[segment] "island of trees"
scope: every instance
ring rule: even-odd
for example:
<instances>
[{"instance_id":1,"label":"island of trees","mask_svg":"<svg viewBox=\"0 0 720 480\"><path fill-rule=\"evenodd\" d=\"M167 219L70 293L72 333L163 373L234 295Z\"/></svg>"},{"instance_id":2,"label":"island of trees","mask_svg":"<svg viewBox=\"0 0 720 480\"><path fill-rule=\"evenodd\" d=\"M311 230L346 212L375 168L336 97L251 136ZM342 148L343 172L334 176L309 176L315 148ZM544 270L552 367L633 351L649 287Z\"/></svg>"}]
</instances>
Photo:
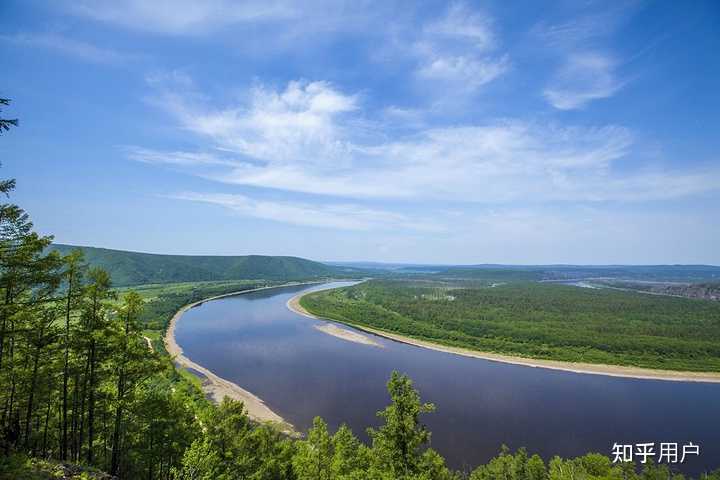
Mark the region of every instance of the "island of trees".
<instances>
[{"instance_id":1,"label":"island of trees","mask_svg":"<svg viewBox=\"0 0 720 480\"><path fill-rule=\"evenodd\" d=\"M359 326L364 326L451 346L525 357L575 362L623 365L670 370L720 372L720 302L662 296L606 289L596 289L535 282L515 281L501 282L371 280L354 286L308 294L300 299L301 306L315 315Z\"/></svg>"}]
</instances>

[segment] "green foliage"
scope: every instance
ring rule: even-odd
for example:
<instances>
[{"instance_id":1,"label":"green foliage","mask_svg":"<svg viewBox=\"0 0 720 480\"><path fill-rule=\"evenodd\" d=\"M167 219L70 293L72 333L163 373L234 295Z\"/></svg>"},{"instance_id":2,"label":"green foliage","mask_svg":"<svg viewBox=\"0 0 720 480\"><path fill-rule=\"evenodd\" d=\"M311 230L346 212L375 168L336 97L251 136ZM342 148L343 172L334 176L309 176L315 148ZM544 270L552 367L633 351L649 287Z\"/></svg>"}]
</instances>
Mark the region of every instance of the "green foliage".
<instances>
[{"instance_id":1,"label":"green foliage","mask_svg":"<svg viewBox=\"0 0 720 480\"><path fill-rule=\"evenodd\" d=\"M432 276L451 279L454 278L491 281L529 281L540 280L549 275L542 270L528 269L520 269L504 267L505 268L476 268L454 267L436 273Z\"/></svg>"},{"instance_id":2,"label":"green foliage","mask_svg":"<svg viewBox=\"0 0 720 480\"><path fill-rule=\"evenodd\" d=\"M363 478L362 473L366 471L370 462L370 450L357 439L347 425L342 425L332 438L333 457L330 469L332 478L339 480L351 480Z\"/></svg>"},{"instance_id":3,"label":"green foliage","mask_svg":"<svg viewBox=\"0 0 720 480\"><path fill-rule=\"evenodd\" d=\"M434 411L434 405L421 403L419 394L412 386L411 380L406 376L393 372L387 387L391 398L391 404L378 414L386 423L378 429L368 429L368 433L372 441L373 452L372 459L372 466L376 474L389 478L402 479L415 478L422 470L423 463L420 454L420 449L430 441L430 433L425 426L419 422L420 415Z\"/></svg>"},{"instance_id":4,"label":"green foliage","mask_svg":"<svg viewBox=\"0 0 720 480\"><path fill-rule=\"evenodd\" d=\"M291 440L269 426L256 426L251 424L246 415L242 403L225 398L219 406L206 409L199 420L203 430L202 435L198 437L184 455L181 468L175 470L174 477L180 479L234 479L238 478L264 480L292 478L292 458L294 446Z\"/></svg>"},{"instance_id":5,"label":"green foliage","mask_svg":"<svg viewBox=\"0 0 720 480\"><path fill-rule=\"evenodd\" d=\"M258 279L283 281L300 280L337 275L341 275L342 269L297 257L263 256L254 255L246 256L194 256L153 254L58 244L53 244L49 249L64 255L74 250L81 249L88 264L105 269L111 274L116 285L123 286L158 283L191 282L249 279Z\"/></svg>"},{"instance_id":6,"label":"green foliage","mask_svg":"<svg viewBox=\"0 0 720 480\"><path fill-rule=\"evenodd\" d=\"M626 365L654 368L694 371L720 371L720 302L656 296L605 289L588 289L546 283L511 283L491 286L463 283L372 280L350 287L313 293L302 297L301 305L313 314L358 326L365 326L447 345L483 351L565 361Z\"/></svg>"},{"instance_id":7,"label":"green foliage","mask_svg":"<svg viewBox=\"0 0 720 480\"><path fill-rule=\"evenodd\" d=\"M298 480L329 480L332 478L333 452L333 444L332 439L328 432L326 423L320 418L316 417L313 422L313 426L308 432L306 440L299 442L297 452L293 458L293 467Z\"/></svg>"},{"instance_id":8,"label":"green foliage","mask_svg":"<svg viewBox=\"0 0 720 480\"><path fill-rule=\"evenodd\" d=\"M279 282L250 280L188 283L140 286L133 289L145 300L144 308L140 316L140 322L146 328L153 330L164 330L172 317L179 309L185 305L208 298L219 295L279 284ZM127 289L119 289L120 292Z\"/></svg>"}]
</instances>

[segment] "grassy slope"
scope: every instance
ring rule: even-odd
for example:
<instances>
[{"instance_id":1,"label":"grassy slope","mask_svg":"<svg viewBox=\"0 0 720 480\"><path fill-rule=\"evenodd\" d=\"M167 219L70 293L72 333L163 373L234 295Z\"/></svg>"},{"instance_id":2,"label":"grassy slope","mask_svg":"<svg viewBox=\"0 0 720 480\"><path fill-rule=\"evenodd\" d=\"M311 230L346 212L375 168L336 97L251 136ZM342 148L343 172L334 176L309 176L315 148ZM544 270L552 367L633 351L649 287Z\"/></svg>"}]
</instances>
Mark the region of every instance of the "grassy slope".
<instances>
[{"instance_id":1,"label":"grassy slope","mask_svg":"<svg viewBox=\"0 0 720 480\"><path fill-rule=\"evenodd\" d=\"M491 288L437 288L417 283L393 281L371 281L352 287L311 294L302 298L301 305L314 314L344 322L372 327L438 343L484 351L530 357L576 362L600 363L688 371L720 371L720 302L655 296L609 290L592 290L567 286L532 283L514 283Z\"/></svg>"},{"instance_id":2,"label":"grassy slope","mask_svg":"<svg viewBox=\"0 0 720 480\"><path fill-rule=\"evenodd\" d=\"M211 281L245 279L260 279L285 281L343 274L345 269L330 266L298 257L278 256L196 256L151 254L90 247L79 247L60 244L55 244L50 248L57 250L62 254L78 248L84 251L86 261L92 265L104 268L111 274L115 285L122 286L158 283Z\"/></svg>"}]
</instances>

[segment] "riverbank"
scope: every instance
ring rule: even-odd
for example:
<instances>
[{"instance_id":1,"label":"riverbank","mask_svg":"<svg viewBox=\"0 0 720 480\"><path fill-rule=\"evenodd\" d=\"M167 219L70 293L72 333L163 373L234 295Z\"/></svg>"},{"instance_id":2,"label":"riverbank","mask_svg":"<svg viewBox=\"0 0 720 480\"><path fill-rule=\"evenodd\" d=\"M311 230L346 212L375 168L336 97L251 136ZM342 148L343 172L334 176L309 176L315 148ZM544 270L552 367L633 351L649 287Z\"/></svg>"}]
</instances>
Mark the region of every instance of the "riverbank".
<instances>
[{"instance_id":1,"label":"riverbank","mask_svg":"<svg viewBox=\"0 0 720 480\"><path fill-rule=\"evenodd\" d=\"M341 323L345 323L359 330L398 342L433 350L480 359L530 367L565 371L575 373L601 375L616 377L670 381L690 382L720 383L720 373L712 372L694 372L648 369L639 367L569 362L521 357L516 356L477 351L459 347L447 346L361 325L337 321ZM288 308L296 313L312 318L322 320L327 320L312 314L300 305L300 300L307 292L293 297L287 304Z\"/></svg>"},{"instance_id":2,"label":"riverbank","mask_svg":"<svg viewBox=\"0 0 720 480\"><path fill-rule=\"evenodd\" d=\"M203 375L202 390L214 403L219 403L226 397L243 402L249 418L259 422L275 424L285 433L296 437L297 433L292 425L271 409L260 398L236 384L219 376L185 356L175 337L175 330L177 323L186 311L205 302L225 297L275 288L297 285L309 285L323 282L307 282L305 283L296 283L251 289L219 295L200 300L184 306L176 312L170 321L163 340L165 348L176 364L182 368L195 370Z\"/></svg>"},{"instance_id":3,"label":"riverbank","mask_svg":"<svg viewBox=\"0 0 720 480\"><path fill-rule=\"evenodd\" d=\"M382 348L382 344L375 341L371 338L358 332L353 331L341 328L334 324L330 323L320 325L316 325L313 327L322 332L344 340L375 347ZM287 303L288 308L294 312L310 318L322 320L306 311L299 303L299 298L304 294L298 294L290 299Z\"/></svg>"}]
</instances>

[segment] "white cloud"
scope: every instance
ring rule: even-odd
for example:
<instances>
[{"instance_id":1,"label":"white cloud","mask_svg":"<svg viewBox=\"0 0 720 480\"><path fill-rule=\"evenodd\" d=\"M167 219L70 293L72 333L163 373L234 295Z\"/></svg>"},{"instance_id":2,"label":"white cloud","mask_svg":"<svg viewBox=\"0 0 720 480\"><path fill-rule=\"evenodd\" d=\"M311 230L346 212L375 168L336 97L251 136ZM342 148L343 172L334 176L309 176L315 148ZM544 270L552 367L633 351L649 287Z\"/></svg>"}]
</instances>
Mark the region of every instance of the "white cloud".
<instances>
[{"instance_id":1,"label":"white cloud","mask_svg":"<svg viewBox=\"0 0 720 480\"><path fill-rule=\"evenodd\" d=\"M590 53L574 54L568 58L563 66L556 74L553 80L543 93L548 102L558 109L565 110L571 110L581 108L591 101L611 97L622 87L622 83L617 80L615 74L616 62L607 55L594 52Z\"/></svg>"},{"instance_id":2,"label":"white cloud","mask_svg":"<svg viewBox=\"0 0 720 480\"><path fill-rule=\"evenodd\" d=\"M125 148L129 159L141 162L155 164L163 164L184 167L211 166L218 166L235 167L239 165L237 161L227 158L223 158L216 153L191 152L177 151L171 152L159 151L138 147L129 146Z\"/></svg>"},{"instance_id":3,"label":"white cloud","mask_svg":"<svg viewBox=\"0 0 720 480\"><path fill-rule=\"evenodd\" d=\"M554 107L560 110L574 110L583 108L594 101L611 97L620 91L627 81L619 78L619 69L621 62L606 42L632 14L642 2L631 1L612 4L592 2L578 7L568 19L557 23L539 22L531 30L531 35L545 47L543 54L556 55L559 59L559 66L550 78L542 93L546 100Z\"/></svg>"},{"instance_id":4,"label":"white cloud","mask_svg":"<svg viewBox=\"0 0 720 480\"><path fill-rule=\"evenodd\" d=\"M303 226L364 231L383 229L387 230L408 229L430 232L440 231L440 227L433 223L412 220L401 214L368 208L353 204L313 204L298 202L283 202L253 199L244 195L234 194L208 194L192 192L172 195L171 198L219 205L229 209L241 215Z\"/></svg>"},{"instance_id":5,"label":"white cloud","mask_svg":"<svg viewBox=\"0 0 720 480\"><path fill-rule=\"evenodd\" d=\"M186 95L166 92L159 103L176 116L185 129L213 140L222 148L253 159L282 164L293 163L297 161L326 163L330 161L341 163L352 147L344 140L348 135L345 125L338 121L342 115L357 109L357 96L341 94L326 82L297 82L290 82L284 90L276 91L260 86L253 88L247 105L240 105L218 110L209 110L199 106L187 104Z\"/></svg>"},{"instance_id":6,"label":"white cloud","mask_svg":"<svg viewBox=\"0 0 720 480\"><path fill-rule=\"evenodd\" d=\"M569 51L591 47L593 43L608 37L616 32L629 18L643 7L643 0L629 0L620 2L576 2L573 7L567 10L568 14L564 20L553 23L543 20L539 21L531 30L532 34L542 40L550 47Z\"/></svg>"},{"instance_id":7,"label":"white cloud","mask_svg":"<svg viewBox=\"0 0 720 480\"><path fill-rule=\"evenodd\" d=\"M105 48L57 34L17 34L10 36L0 36L0 39L16 44L21 45L52 50L90 62L109 65L122 65L140 59L140 56L120 52L116 50Z\"/></svg>"},{"instance_id":8,"label":"white cloud","mask_svg":"<svg viewBox=\"0 0 720 480\"><path fill-rule=\"evenodd\" d=\"M669 171L649 166L640 172L624 171L621 164L632 151L634 140L630 131L619 126L589 127L566 127L513 120L505 120L440 128L419 125L410 132L388 138L387 114L383 124L373 125L366 121L357 96L343 93L324 82L292 82L278 92L263 86L254 87L247 103L214 110L182 103L186 95L175 94L166 107L179 121L182 127L210 140L216 149L214 153L169 153L135 150L132 158L154 163L174 164L204 178L225 183L345 198L380 198L413 201L444 201L501 204L513 202L569 202L644 201L682 197L720 188L720 171L710 168L704 171Z\"/></svg>"},{"instance_id":9,"label":"white cloud","mask_svg":"<svg viewBox=\"0 0 720 480\"><path fill-rule=\"evenodd\" d=\"M432 56L418 69L417 74L421 77L426 79L448 81L462 86L471 90L475 90L500 76L508 69L509 63L507 56L492 60L480 59L469 56L439 56Z\"/></svg>"},{"instance_id":10,"label":"white cloud","mask_svg":"<svg viewBox=\"0 0 720 480\"><path fill-rule=\"evenodd\" d=\"M489 17L471 9L466 5L462 3L454 3L449 8L445 16L438 20L430 23L424 27L424 32L428 35L444 37L453 41L463 41L468 43L479 50L488 50L494 47L496 43L495 35L492 29L492 22Z\"/></svg>"},{"instance_id":11,"label":"white cloud","mask_svg":"<svg viewBox=\"0 0 720 480\"><path fill-rule=\"evenodd\" d=\"M450 5L443 16L418 28L412 28L396 45L397 50L415 61L414 73L422 85L430 87L441 96L455 97L476 92L480 87L499 77L509 69L510 63L508 55L496 52L499 43L493 28L493 21L487 14L471 8L464 3L457 2Z\"/></svg>"},{"instance_id":12,"label":"white cloud","mask_svg":"<svg viewBox=\"0 0 720 480\"><path fill-rule=\"evenodd\" d=\"M237 2L229 0L206 0L202 1L188 0L82 0L71 3L70 9L74 13L97 20L139 30L168 34L202 33L232 24L292 18L298 14L297 4L287 1L270 0Z\"/></svg>"},{"instance_id":13,"label":"white cloud","mask_svg":"<svg viewBox=\"0 0 720 480\"><path fill-rule=\"evenodd\" d=\"M328 40L332 34L345 34L352 32L375 35L378 22L397 10L393 5L380 3L370 0L306 0L302 2L290 0L106 0L76 0L72 2L59 2L63 11L81 17L130 30L162 35L183 36L203 36L221 41L235 52L253 55L263 55L275 53L281 49L304 49L320 40Z\"/></svg>"},{"instance_id":14,"label":"white cloud","mask_svg":"<svg viewBox=\"0 0 720 480\"><path fill-rule=\"evenodd\" d=\"M552 47L562 49L570 47L575 48L592 40L601 37L611 34L615 29L618 22L615 15L605 14L599 14L597 15L590 15L572 19L562 23L552 24L541 22L535 25L531 31L535 35L543 40Z\"/></svg>"}]
</instances>

